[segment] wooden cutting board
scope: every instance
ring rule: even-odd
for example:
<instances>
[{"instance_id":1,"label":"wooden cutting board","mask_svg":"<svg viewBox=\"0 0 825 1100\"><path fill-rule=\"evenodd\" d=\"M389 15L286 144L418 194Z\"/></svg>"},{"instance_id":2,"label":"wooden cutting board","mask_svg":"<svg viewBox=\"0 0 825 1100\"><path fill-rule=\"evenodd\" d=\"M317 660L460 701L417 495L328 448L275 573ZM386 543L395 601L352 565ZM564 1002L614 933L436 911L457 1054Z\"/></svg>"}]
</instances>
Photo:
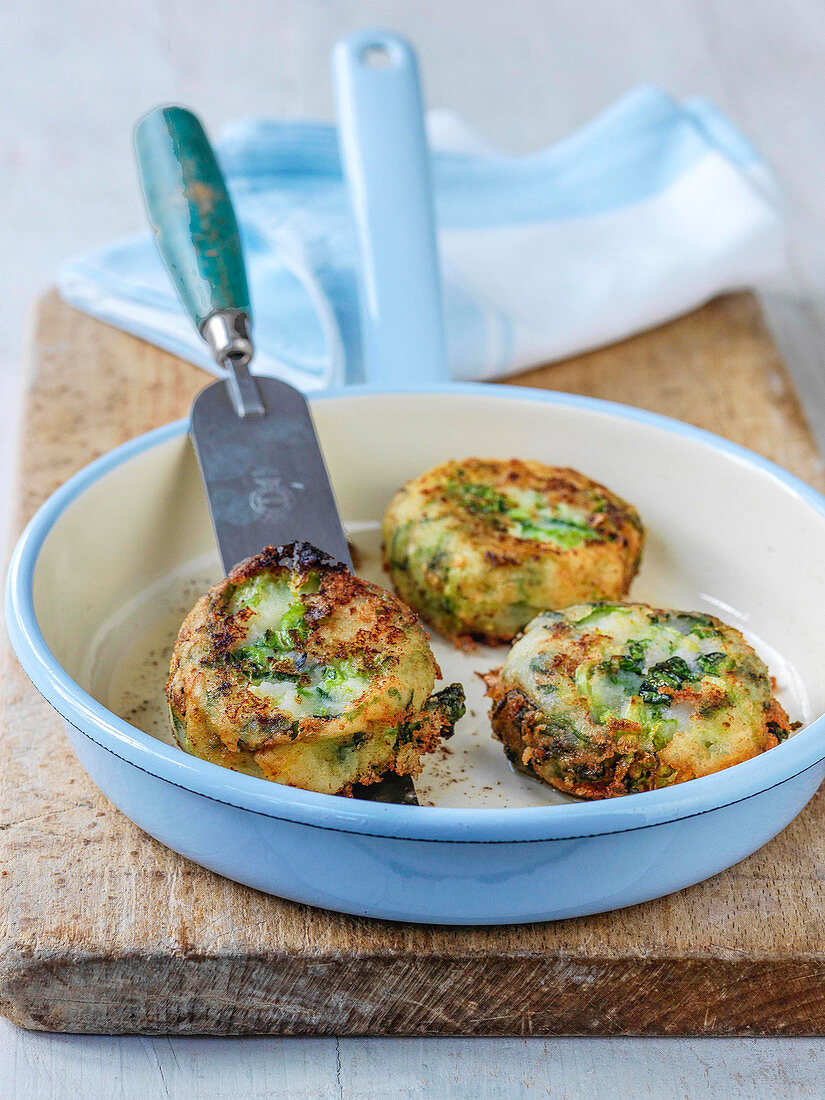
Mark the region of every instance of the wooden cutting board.
<instances>
[{"instance_id":1,"label":"wooden cutting board","mask_svg":"<svg viewBox=\"0 0 825 1100\"><path fill-rule=\"evenodd\" d=\"M55 715L7 655L0 750L2 945L0 949L0 1009L25 1027L74 1032L487 1035L524 1034L825 1034L825 802L820 794L784 833L750 858L712 880L669 897L612 914L529 926L481 929L417 927L341 916L272 898L220 878L165 849L126 819L98 792L74 758ZM742 295L715 301L692 315L612 348L525 374L518 383L595 395L660 411L712 429L763 453L823 490L823 467L782 363L752 296ZM32 375L23 428L17 522L19 527L52 491L83 464L125 440L182 414L207 377L195 367L69 309L51 295L38 308L31 354Z\"/></svg>"}]
</instances>

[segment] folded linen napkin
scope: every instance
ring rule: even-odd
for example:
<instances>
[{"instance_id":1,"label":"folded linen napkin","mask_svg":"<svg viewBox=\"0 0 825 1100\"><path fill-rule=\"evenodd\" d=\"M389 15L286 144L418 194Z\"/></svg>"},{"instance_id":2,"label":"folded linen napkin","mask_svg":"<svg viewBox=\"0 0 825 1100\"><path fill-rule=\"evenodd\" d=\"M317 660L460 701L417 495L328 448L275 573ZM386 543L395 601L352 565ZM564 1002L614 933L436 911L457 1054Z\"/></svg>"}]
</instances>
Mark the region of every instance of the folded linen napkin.
<instances>
[{"instance_id":1,"label":"folded linen napkin","mask_svg":"<svg viewBox=\"0 0 825 1100\"><path fill-rule=\"evenodd\" d=\"M779 272L784 261L784 224L774 179L753 148L712 104L696 98L680 103L656 88L636 89L568 139L533 154L507 157L488 148L454 115L441 111L429 115L450 374L454 379L491 379L610 342L683 313L722 291L753 285ZM363 378L356 284L356 238L343 178L334 127L325 124L247 120L229 127L217 147L241 226L250 282L258 372L279 376L308 392ZM148 232L71 259L59 273L58 288L67 302L213 371L217 369L182 310Z\"/></svg>"}]
</instances>

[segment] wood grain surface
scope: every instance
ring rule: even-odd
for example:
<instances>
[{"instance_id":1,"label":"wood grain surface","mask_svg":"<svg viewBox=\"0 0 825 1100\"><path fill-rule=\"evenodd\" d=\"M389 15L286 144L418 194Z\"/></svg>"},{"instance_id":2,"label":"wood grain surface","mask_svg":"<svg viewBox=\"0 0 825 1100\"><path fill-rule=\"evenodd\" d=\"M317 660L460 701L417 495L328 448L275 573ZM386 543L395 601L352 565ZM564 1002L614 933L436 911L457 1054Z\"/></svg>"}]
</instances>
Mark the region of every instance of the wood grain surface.
<instances>
[{"instance_id":1,"label":"wood grain surface","mask_svg":"<svg viewBox=\"0 0 825 1100\"><path fill-rule=\"evenodd\" d=\"M4 1014L27 1028L100 1033L522 1035L589 1034L816 1034L825 1032L825 822L821 795L777 839L735 868L679 894L612 914L529 926L483 929L426 928L339 916L269 897L220 878L163 848L127 820L96 790L73 756L56 718L10 657L5 658L0 778L3 847L0 1005ZM620 400L680 417L750 445L822 489L824 471L793 390L753 298L743 295L714 302L691 316L615 347L523 375L518 382ZM207 376L193 366L70 310L51 295L40 306L32 347L33 378L27 401L21 456L18 525L73 471L120 442L182 414Z\"/></svg>"}]
</instances>

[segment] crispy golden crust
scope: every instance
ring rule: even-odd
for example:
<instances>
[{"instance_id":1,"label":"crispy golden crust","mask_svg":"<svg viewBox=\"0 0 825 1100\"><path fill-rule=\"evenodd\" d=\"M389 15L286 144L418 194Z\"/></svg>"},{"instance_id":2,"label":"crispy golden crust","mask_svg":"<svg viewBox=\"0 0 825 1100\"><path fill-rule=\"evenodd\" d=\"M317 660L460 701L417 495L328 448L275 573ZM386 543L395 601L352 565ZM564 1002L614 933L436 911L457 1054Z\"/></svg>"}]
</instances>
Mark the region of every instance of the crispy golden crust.
<instances>
[{"instance_id":1,"label":"crispy golden crust","mask_svg":"<svg viewBox=\"0 0 825 1100\"><path fill-rule=\"evenodd\" d=\"M787 714L773 695L775 688L766 668L739 632L711 616L666 611L626 603L602 610L590 604L595 623L589 626L587 605L537 618L513 647L504 667L485 675L494 737L501 741L509 759L563 792L587 799L612 797L679 783L726 768L776 746L792 730Z\"/></svg>"},{"instance_id":2,"label":"crispy golden crust","mask_svg":"<svg viewBox=\"0 0 825 1100\"><path fill-rule=\"evenodd\" d=\"M449 707L442 706L439 692L431 697L432 705L409 717L399 736L366 738L362 741L316 742L317 752L299 742L286 746L265 745L255 753L221 751L221 759L214 761L237 770L249 772L270 780L308 789L350 797L354 785L366 786L379 782L389 773L414 776L421 773L423 766L421 757L436 750L442 741L452 736L456 718ZM323 782L331 773L332 777L329 783Z\"/></svg>"},{"instance_id":3,"label":"crispy golden crust","mask_svg":"<svg viewBox=\"0 0 825 1100\"><path fill-rule=\"evenodd\" d=\"M469 459L445 463L408 482L392 499L383 519L383 558L397 592L434 628L459 646L470 647L474 639L492 645L511 640L539 610L556 608L587 600L624 597L639 566L645 532L635 509L610 491L573 469L550 467L534 461ZM530 517L556 515L556 531L549 533Z\"/></svg>"},{"instance_id":4,"label":"crispy golden crust","mask_svg":"<svg viewBox=\"0 0 825 1100\"><path fill-rule=\"evenodd\" d=\"M420 771L420 753L432 751L441 736L451 731L456 714L455 691L448 706L439 706L440 695L429 697L440 672L415 614L391 594L351 574L346 568L304 543L281 548L270 547L235 567L226 578L203 595L183 623L172 658L167 694L175 737L186 750L212 761L278 781L331 793L347 793L352 784L376 782L389 769L404 774Z\"/></svg>"},{"instance_id":5,"label":"crispy golden crust","mask_svg":"<svg viewBox=\"0 0 825 1100\"><path fill-rule=\"evenodd\" d=\"M635 724L614 720L586 745L570 744L561 731L548 730L547 716L533 705L528 697L519 690L502 691L500 668L486 675L487 694L493 698L491 720L494 736L502 742L506 754L513 764L536 775L563 792L576 797L594 799L624 795L639 790L652 789L659 761L655 751L640 750L635 738L627 739L622 734L638 732Z\"/></svg>"}]
</instances>

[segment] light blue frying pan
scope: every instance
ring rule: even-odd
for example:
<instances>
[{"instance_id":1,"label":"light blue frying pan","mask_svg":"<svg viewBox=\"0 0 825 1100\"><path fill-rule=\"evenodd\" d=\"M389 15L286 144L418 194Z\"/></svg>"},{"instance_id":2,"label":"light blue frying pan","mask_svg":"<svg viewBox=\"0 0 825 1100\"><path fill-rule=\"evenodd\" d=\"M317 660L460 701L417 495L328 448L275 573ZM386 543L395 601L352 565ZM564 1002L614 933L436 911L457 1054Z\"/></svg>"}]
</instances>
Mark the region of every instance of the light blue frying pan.
<instances>
[{"instance_id":1,"label":"light blue frying pan","mask_svg":"<svg viewBox=\"0 0 825 1100\"><path fill-rule=\"evenodd\" d=\"M825 499L795 478L749 451L689 426L634 409L584 398L503 386L449 384L445 375L435 243L415 60L407 44L383 32L363 32L337 46L335 64L344 157L360 231L364 264L362 306L370 384L314 398L311 405L344 519L357 538L373 539L381 511L400 482L449 457L484 454L514 455L578 467L636 503L652 535L634 596L723 614L749 633L778 673L789 711L807 726L778 747L732 768L671 788L592 803L573 803L510 773L490 732L480 691L452 745L467 745L465 776L420 806L381 804L287 788L201 761L119 717L111 687L140 614L150 614L173 579L190 576L202 558L220 569L185 421L165 426L116 449L77 474L41 507L15 549L7 586L7 620L13 647L33 683L62 716L74 750L97 785L124 813L167 846L224 875L276 895L344 912L425 923L493 924L569 917L627 906L686 887L730 866L767 842L803 809L825 775L825 570ZM447 679L461 678L472 695L476 665L434 637L433 644ZM477 659L500 663L504 653L492 650ZM473 797L455 796L476 784Z\"/></svg>"}]
</instances>

